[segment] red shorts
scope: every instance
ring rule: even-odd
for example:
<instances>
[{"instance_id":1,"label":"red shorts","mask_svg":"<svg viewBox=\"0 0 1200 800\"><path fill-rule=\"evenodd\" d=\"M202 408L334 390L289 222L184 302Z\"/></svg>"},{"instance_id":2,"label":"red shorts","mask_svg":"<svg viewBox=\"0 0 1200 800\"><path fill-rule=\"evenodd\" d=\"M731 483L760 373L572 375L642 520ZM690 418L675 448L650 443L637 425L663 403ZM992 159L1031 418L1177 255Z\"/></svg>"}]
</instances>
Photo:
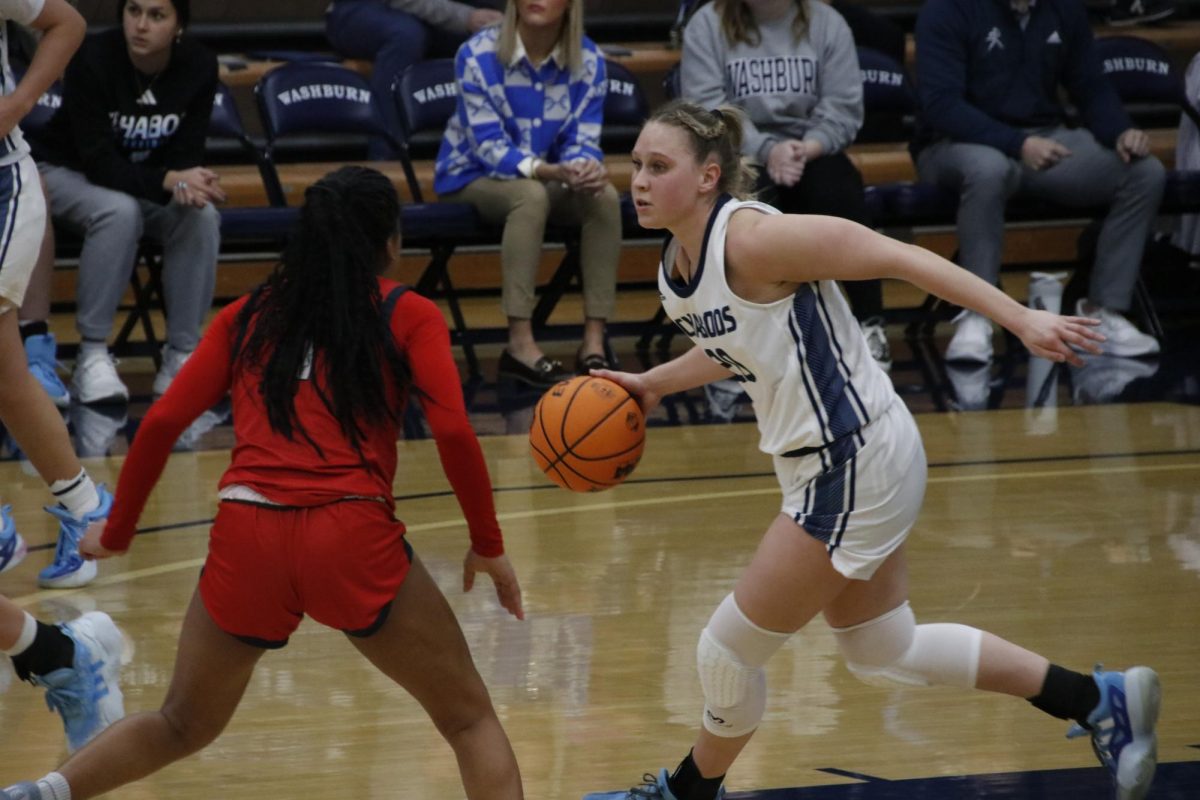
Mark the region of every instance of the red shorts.
<instances>
[{"instance_id":1,"label":"red shorts","mask_svg":"<svg viewBox=\"0 0 1200 800\"><path fill-rule=\"evenodd\" d=\"M404 539L405 527L384 503L368 500L348 500L309 508L278 507L235 501L222 501L210 535L209 551L199 586L202 601L219 628L244 641L263 647L283 647L306 613L321 624L353 634L368 635L381 625L411 565L411 550Z\"/></svg>"}]
</instances>

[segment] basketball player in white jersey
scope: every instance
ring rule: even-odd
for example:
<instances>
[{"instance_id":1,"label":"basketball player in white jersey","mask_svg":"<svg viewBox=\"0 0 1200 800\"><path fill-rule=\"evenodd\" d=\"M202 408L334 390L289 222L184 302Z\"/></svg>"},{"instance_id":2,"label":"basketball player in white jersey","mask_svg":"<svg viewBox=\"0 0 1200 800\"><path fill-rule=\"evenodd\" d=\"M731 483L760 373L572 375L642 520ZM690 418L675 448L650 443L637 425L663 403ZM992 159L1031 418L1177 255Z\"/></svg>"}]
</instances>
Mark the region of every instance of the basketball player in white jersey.
<instances>
[{"instance_id":1,"label":"basketball player in white jersey","mask_svg":"<svg viewBox=\"0 0 1200 800\"><path fill-rule=\"evenodd\" d=\"M60 413L27 366L25 350L18 331L17 314L37 258L45 226L46 208L36 169L17 124L62 71L84 37L84 19L64 0L0 0L0 419L48 485L58 503L47 509L58 518L60 533L57 563L65 568L39 580L47 588L78 587L96 577L95 562L83 562L76 548L89 524L107 517L112 495L94 484L76 458ZM75 750L124 713L117 677L124 648L122 636L106 613L92 611L65 625L46 625L0 594L0 650L9 655L19 677L47 690L47 703L62 716L70 750ZM7 20L31 26L44 32L35 55L19 85L15 82L7 60ZM0 573L16 566L26 554L26 546L15 528L8 506L0 505Z\"/></svg>"},{"instance_id":2,"label":"basketball player in white jersey","mask_svg":"<svg viewBox=\"0 0 1200 800\"><path fill-rule=\"evenodd\" d=\"M997 321L1018 336L1035 356L1079 364L1077 350L1099 352L1095 321L1027 309L987 283L929 251L888 238L840 218L781 214L767 205L741 199L750 183L739 157L742 124L735 108L712 110L675 102L655 113L643 128L633 153L633 196L641 226L669 231L658 282L666 312L696 343L686 354L641 374L593 370L627 388L649 412L661 397L733 375L754 402L762 450L772 455L783 495L781 512L769 526L750 564L700 634L697 655L705 702L703 726L692 750L670 776L665 769L629 792L589 795L589 799L713 800L723 794L722 779L761 721L766 701L764 664L786 639L820 613L830 625L850 671L870 684L947 685L1012 694L1055 716L1075 721L1074 734L1090 733L1101 761L1112 771L1118 799L1144 797L1156 765L1155 727L1160 699L1158 677L1147 667L1085 675L1052 664L1044 657L982 631L959 624L916 624L908 599L904 541L918 514L926 485L926 459L915 422L872 357L835 280L899 278Z\"/></svg>"}]
</instances>

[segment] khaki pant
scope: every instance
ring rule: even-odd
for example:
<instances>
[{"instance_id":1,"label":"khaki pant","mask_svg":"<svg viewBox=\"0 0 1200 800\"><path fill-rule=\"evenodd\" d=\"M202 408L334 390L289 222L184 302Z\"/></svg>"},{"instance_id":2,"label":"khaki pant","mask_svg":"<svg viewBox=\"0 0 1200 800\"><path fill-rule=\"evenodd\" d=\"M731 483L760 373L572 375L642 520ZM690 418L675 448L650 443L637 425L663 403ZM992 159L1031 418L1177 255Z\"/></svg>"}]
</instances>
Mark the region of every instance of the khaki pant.
<instances>
[{"instance_id":1,"label":"khaki pant","mask_svg":"<svg viewBox=\"0 0 1200 800\"><path fill-rule=\"evenodd\" d=\"M440 196L441 201L472 203L486 222L503 226L501 249L503 311L509 318L530 319L534 308L537 272L547 223L581 226L581 266L585 316L606 321L612 314L615 303L616 277L621 245L621 221L619 197L611 183L600 194L590 195L571 191L561 182L543 182L533 179L502 180L481 177L458 192Z\"/></svg>"}]
</instances>

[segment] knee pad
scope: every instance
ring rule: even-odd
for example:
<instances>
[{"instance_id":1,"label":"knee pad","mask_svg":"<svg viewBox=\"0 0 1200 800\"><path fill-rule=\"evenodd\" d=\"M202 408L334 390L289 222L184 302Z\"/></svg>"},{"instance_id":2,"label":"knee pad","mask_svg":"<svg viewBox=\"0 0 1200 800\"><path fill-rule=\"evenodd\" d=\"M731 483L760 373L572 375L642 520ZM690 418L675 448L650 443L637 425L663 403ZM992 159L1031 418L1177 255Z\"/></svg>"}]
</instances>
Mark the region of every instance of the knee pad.
<instances>
[{"instance_id":1,"label":"knee pad","mask_svg":"<svg viewBox=\"0 0 1200 800\"><path fill-rule=\"evenodd\" d=\"M701 634L697 647L698 670L706 701L703 720L704 728L714 735L728 738L740 736L754 730L762 719L766 701L766 678L763 666L770 657L786 640L789 634L768 631L747 620L731 593L722 602Z\"/></svg>"},{"instance_id":2,"label":"knee pad","mask_svg":"<svg viewBox=\"0 0 1200 800\"><path fill-rule=\"evenodd\" d=\"M870 685L887 687L940 685L974 688L977 676L982 636L982 631L963 625L946 623L917 625L910 605L906 602L884 615L852 627L834 629L835 638L849 669L857 678Z\"/></svg>"}]
</instances>

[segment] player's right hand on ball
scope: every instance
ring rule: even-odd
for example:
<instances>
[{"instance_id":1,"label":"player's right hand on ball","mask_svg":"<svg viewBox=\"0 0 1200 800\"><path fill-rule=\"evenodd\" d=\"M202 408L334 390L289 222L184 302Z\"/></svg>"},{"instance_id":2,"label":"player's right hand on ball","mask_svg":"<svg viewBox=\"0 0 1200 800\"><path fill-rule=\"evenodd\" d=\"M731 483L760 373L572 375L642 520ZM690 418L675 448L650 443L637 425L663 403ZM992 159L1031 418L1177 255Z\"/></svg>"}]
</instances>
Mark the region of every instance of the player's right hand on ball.
<instances>
[{"instance_id":1,"label":"player's right hand on ball","mask_svg":"<svg viewBox=\"0 0 1200 800\"><path fill-rule=\"evenodd\" d=\"M498 599L502 607L519 620L524 619L520 586L511 563L505 554L492 558L485 557L469 549L464 560L463 581L463 592L469 592L473 588L476 572L484 572L490 576L495 586Z\"/></svg>"},{"instance_id":2,"label":"player's right hand on ball","mask_svg":"<svg viewBox=\"0 0 1200 800\"><path fill-rule=\"evenodd\" d=\"M593 369L589 371L592 376L606 379L618 384L637 400L644 416L649 416L650 412L660 404L661 398L657 393L650 390L643 374L599 369Z\"/></svg>"}]
</instances>

